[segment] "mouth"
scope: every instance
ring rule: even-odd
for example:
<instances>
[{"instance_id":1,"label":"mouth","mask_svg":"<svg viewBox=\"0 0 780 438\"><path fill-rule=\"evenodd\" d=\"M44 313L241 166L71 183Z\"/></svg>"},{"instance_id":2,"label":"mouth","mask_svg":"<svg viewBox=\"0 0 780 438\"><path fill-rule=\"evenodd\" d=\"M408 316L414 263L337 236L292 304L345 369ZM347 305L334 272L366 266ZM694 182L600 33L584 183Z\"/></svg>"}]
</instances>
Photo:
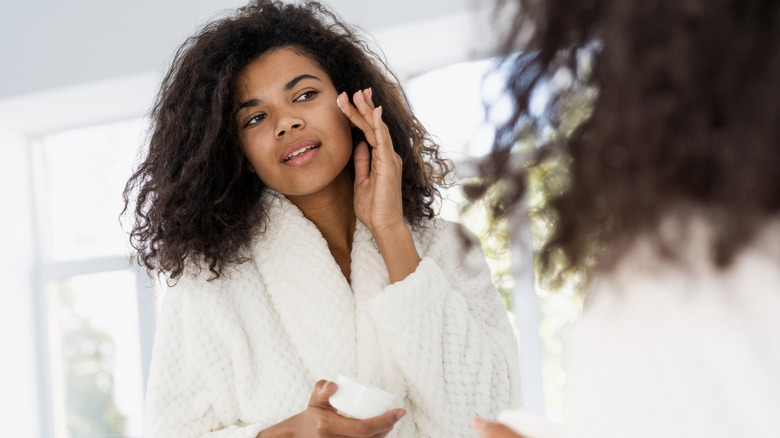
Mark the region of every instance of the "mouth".
<instances>
[{"instance_id":1,"label":"mouth","mask_svg":"<svg viewBox=\"0 0 780 438\"><path fill-rule=\"evenodd\" d=\"M283 157L282 162L287 162L296 157L310 150L314 149L319 148L319 144L310 144L299 148L293 151L287 155Z\"/></svg>"}]
</instances>

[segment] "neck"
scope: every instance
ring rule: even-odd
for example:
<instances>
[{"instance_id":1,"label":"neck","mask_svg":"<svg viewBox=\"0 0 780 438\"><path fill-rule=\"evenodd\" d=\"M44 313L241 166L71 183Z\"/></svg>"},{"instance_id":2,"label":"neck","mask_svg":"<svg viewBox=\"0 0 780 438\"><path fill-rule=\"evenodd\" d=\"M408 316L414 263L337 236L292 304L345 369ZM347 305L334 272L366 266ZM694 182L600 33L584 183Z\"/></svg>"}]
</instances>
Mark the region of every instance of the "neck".
<instances>
[{"instance_id":1,"label":"neck","mask_svg":"<svg viewBox=\"0 0 780 438\"><path fill-rule=\"evenodd\" d=\"M352 180L345 171L343 177L340 177L327 187L315 194L303 196L287 197L290 201L300 209L304 216L314 224L319 230L335 258L339 254L350 254L355 227L356 216L354 210Z\"/></svg>"}]
</instances>

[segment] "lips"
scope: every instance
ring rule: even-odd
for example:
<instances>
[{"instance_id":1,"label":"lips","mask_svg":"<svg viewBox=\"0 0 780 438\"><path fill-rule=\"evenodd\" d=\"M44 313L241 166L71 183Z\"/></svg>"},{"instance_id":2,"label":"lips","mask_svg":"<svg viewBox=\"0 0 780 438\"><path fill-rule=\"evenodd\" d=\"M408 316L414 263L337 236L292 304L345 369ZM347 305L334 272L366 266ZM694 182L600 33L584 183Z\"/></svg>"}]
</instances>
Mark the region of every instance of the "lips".
<instances>
[{"instance_id":1,"label":"lips","mask_svg":"<svg viewBox=\"0 0 780 438\"><path fill-rule=\"evenodd\" d=\"M318 147L315 145L311 145L300 149L285 157L284 162L287 162L296 157L312 149Z\"/></svg>"},{"instance_id":2,"label":"lips","mask_svg":"<svg viewBox=\"0 0 780 438\"><path fill-rule=\"evenodd\" d=\"M282 152L280 156L280 162L286 163L298 156L299 156L311 150L320 147L319 143L312 140L305 139L296 141L286 146Z\"/></svg>"}]
</instances>

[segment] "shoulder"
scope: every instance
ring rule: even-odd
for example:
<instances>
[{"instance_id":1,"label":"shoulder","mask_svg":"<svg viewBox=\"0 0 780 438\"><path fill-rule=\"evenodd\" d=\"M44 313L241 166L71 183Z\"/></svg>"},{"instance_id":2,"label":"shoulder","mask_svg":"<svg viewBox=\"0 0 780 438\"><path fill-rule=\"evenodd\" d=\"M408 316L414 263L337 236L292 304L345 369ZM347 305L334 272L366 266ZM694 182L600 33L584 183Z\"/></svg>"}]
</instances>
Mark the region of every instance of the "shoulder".
<instances>
[{"instance_id":1,"label":"shoulder","mask_svg":"<svg viewBox=\"0 0 780 438\"><path fill-rule=\"evenodd\" d=\"M170 303L178 307L184 307L192 309L214 309L227 305L257 288L257 272L250 258L243 262L228 266L216 278L206 262L191 263L179 278L169 281L164 298L164 303Z\"/></svg>"},{"instance_id":2,"label":"shoulder","mask_svg":"<svg viewBox=\"0 0 780 438\"><path fill-rule=\"evenodd\" d=\"M468 251L471 247L480 245L479 240L471 231L461 224L443 219L438 217L431 220L424 221L419 225L413 228L413 232L414 238L419 250L426 253L431 252L455 250Z\"/></svg>"},{"instance_id":3,"label":"shoulder","mask_svg":"<svg viewBox=\"0 0 780 438\"><path fill-rule=\"evenodd\" d=\"M444 271L453 271L460 272L469 277L476 276L488 270L487 265L480 241L470 230L461 224L439 218L424 222L413 230L415 241L421 257L435 260Z\"/></svg>"}]
</instances>

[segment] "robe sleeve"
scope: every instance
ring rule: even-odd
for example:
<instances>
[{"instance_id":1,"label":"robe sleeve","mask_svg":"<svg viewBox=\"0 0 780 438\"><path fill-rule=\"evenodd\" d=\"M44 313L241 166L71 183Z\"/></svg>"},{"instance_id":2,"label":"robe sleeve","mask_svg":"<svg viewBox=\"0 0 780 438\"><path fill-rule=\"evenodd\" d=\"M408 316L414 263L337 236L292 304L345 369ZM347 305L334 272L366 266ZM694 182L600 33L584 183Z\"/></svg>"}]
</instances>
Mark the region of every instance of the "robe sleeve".
<instances>
[{"instance_id":1,"label":"robe sleeve","mask_svg":"<svg viewBox=\"0 0 780 438\"><path fill-rule=\"evenodd\" d=\"M205 282L199 283L199 290L195 290L190 279L182 278L177 286L168 290L164 298L161 311L159 315L147 388L145 411L145 436L149 438L187 437L220 438L253 438L269 424L242 424L239 418L233 418L238 410L235 398L230 396L234 382L228 346L217 338L218 310L208 303L209 294L216 293L210 290L202 291Z\"/></svg>"},{"instance_id":2,"label":"robe sleeve","mask_svg":"<svg viewBox=\"0 0 780 438\"><path fill-rule=\"evenodd\" d=\"M388 343L395 359L404 374L410 389L409 398L418 408L415 420L423 436L471 436L468 424L473 416L480 415L493 419L501 410L519 405L519 365L516 338L503 303L491 279L491 275L483 253L475 238L463 231L459 232L457 224L449 224L446 228L433 230L434 236L415 272L382 290L367 303L367 310L375 322L381 339Z\"/></svg>"}]
</instances>

